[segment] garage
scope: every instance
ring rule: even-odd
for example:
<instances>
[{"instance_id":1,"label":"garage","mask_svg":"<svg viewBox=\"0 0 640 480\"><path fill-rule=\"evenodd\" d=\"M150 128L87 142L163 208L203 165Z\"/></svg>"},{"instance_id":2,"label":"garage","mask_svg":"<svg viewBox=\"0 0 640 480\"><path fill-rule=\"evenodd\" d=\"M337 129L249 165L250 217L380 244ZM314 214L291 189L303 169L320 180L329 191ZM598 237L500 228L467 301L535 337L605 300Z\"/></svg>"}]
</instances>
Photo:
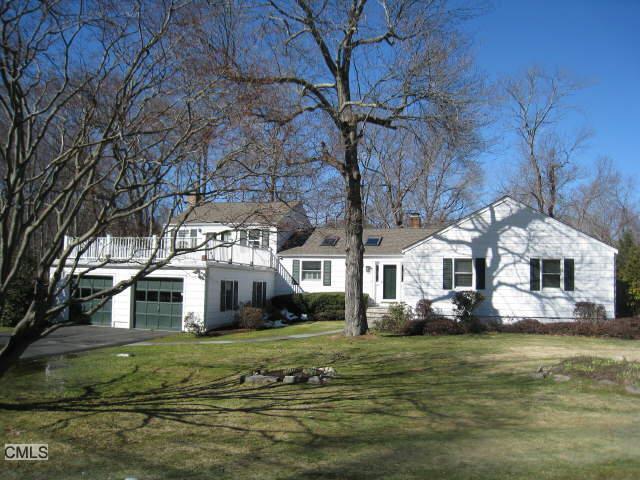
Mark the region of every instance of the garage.
<instances>
[{"instance_id":1,"label":"garage","mask_svg":"<svg viewBox=\"0 0 640 480\"><path fill-rule=\"evenodd\" d=\"M133 327L141 329L175 330L180 331L182 327L183 279L146 279L137 281L135 288L134 321Z\"/></svg>"},{"instance_id":2,"label":"garage","mask_svg":"<svg viewBox=\"0 0 640 480\"><path fill-rule=\"evenodd\" d=\"M77 279L77 288L75 292L75 297L86 297L113 286L113 278L106 276L83 276ZM89 323L94 325L111 326L112 322L112 300L110 299L89 317ZM81 312L84 314L94 308L100 301L100 299L95 299L81 304Z\"/></svg>"}]
</instances>

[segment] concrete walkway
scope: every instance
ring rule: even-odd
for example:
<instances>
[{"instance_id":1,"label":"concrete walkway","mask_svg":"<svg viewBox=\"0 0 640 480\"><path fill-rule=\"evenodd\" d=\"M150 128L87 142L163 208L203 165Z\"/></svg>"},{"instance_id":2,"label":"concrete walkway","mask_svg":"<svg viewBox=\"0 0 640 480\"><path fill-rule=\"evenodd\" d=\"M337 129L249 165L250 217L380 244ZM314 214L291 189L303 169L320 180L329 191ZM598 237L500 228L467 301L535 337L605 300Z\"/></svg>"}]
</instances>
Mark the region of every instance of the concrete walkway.
<instances>
[{"instance_id":1,"label":"concrete walkway","mask_svg":"<svg viewBox=\"0 0 640 480\"><path fill-rule=\"evenodd\" d=\"M85 325L74 325L60 328L43 338L31 344L23 354L20 359L27 359L73 353L100 348L124 345L169 335L176 332L163 332L143 330L114 328ZM0 346L4 345L8 340L10 333L0 333Z\"/></svg>"},{"instance_id":2,"label":"concrete walkway","mask_svg":"<svg viewBox=\"0 0 640 480\"><path fill-rule=\"evenodd\" d=\"M335 334L342 333L342 329L323 332L304 334L297 334L259 338L232 340L212 340L190 341L186 342L182 341L170 342L149 342L145 341L131 344L127 346L157 346L182 345L221 344L221 345L228 344L257 343L275 341L302 339Z\"/></svg>"}]
</instances>

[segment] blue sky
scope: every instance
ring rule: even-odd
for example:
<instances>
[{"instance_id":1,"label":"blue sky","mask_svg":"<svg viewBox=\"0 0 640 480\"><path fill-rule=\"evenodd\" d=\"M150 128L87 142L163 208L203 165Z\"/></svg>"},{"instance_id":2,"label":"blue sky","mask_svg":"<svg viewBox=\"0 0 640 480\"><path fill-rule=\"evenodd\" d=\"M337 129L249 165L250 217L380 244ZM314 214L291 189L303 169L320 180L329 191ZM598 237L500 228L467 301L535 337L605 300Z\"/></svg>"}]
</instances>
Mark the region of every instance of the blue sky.
<instances>
[{"instance_id":1,"label":"blue sky","mask_svg":"<svg viewBox=\"0 0 640 480\"><path fill-rule=\"evenodd\" d=\"M550 70L560 69L567 72L573 77L589 83L588 87L576 95L572 103L580 109L577 120L595 132L580 160L586 164L600 156L610 156L619 170L629 175L640 176L640 0L494 0L488 12L468 23L465 27L471 35L479 69L494 80L506 75L514 75L535 64ZM513 158L515 153L512 148L501 146L487 156L488 170L492 163L501 164Z\"/></svg>"}]
</instances>

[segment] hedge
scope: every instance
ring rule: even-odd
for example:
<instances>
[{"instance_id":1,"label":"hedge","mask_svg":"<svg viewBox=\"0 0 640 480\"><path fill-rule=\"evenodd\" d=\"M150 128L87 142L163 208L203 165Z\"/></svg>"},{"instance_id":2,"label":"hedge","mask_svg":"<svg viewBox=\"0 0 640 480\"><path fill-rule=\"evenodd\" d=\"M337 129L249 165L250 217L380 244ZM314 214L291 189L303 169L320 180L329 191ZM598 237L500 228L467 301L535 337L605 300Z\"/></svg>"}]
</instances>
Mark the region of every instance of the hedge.
<instances>
[{"instance_id":1,"label":"hedge","mask_svg":"<svg viewBox=\"0 0 640 480\"><path fill-rule=\"evenodd\" d=\"M313 320L345 320L345 294L340 292L317 292L315 293L308 293L281 295L271 298L271 305L277 309L285 309L297 315L306 314ZM365 293L364 297L365 305L368 301L368 297Z\"/></svg>"}]
</instances>

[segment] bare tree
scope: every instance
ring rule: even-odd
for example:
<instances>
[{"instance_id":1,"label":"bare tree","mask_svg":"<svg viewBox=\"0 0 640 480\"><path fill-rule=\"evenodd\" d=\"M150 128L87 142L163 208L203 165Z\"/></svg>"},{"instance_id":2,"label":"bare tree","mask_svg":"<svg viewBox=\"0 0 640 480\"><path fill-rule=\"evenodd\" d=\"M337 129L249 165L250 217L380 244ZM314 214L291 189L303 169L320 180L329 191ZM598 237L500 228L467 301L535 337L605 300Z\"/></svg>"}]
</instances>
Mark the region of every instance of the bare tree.
<instances>
[{"instance_id":1,"label":"bare tree","mask_svg":"<svg viewBox=\"0 0 640 480\"><path fill-rule=\"evenodd\" d=\"M53 323L63 310L74 304L95 300L106 301L140 278L170 262L172 258L185 252L175 243L175 233L168 230L169 221L178 209L192 210L182 200L195 192L202 177L193 176L193 160L200 152L203 136L212 126L210 114L194 108L205 87L185 89L180 79L180 63L171 53L181 34L173 22L182 7L176 2L46 2L27 1L3 2L0 8L0 173L2 177L0 185L0 309L6 298L6 292L20 271L28 266L28 251L43 229L48 229L46 244L41 246L34 269L34 294L26 312L0 354L0 376L16 361L29 344L61 324ZM90 247L96 238L132 218L144 223L148 221L145 211L159 219L156 232L170 243L169 254L158 256L159 245L150 246L148 260L141 262L135 277L89 296L69 298L62 295L68 288L74 275L83 275L108 263L108 258L88 269L77 270L79 256ZM220 160L209 176L224 170L225 162Z\"/></svg>"},{"instance_id":2,"label":"bare tree","mask_svg":"<svg viewBox=\"0 0 640 480\"><path fill-rule=\"evenodd\" d=\"M363 298L363 255L362 232L364 219L359 144L367 128L395 129L422 122L455 134L467 118L465 113L472 102L469 62L455 29L455 21L472 12L449 6L445 0L427 1L402 0L394 1L341 0L318 2L303 0L268 0L265 5L238 1L237 15L242 17L234 32L235 40L212 43L231 45L235 47L213 52L219 61L226 66L228 80L265 94L271 92L287 99L286 109L280 104L272 109L270 103L255 102L254 115L266 121L278 123L302 122L315 133L315 142L308 146L307 161L311 158L331 167L342 177L344 183L346 255L346 335L360 335L368 329Z\"/></svg>"},{"instance_id":3,"label":"bare tree","mask_svg":"<svg viewBox=\"0 0 640 480\"><path fill-rule=\"evenodd\" d=\"M468 127L472 129L464 137L464 143L452 144L438 132L381 131L383 138L365 139L365 183L366 215L371 223L387 227L403 227L405 214L409 211L419 213L426 223L437 224L458 218L476 204L482 187L483 178L477 155L483 145L475 129L482 123L469 121Z\"/></svg>"},{"instance_id":4,"label":"bare tree","mask_svg":"<svg viewBox=\"0 0 640 480\"><path fill-rule=\"evenodd\" d=\"M537 209L552 216L558 215L556 209L561 200L562 192L577 179L577 170L574 163L576 154L580 152L591 134L584 128L573 134L563 135L560 131L560 121L568 114L572 107L568 102L571 96L581 89L580 85L561 73L550 74L538 68L530 68L522 77L510 79L504 83L504 90L521 152L521 161L518 169L511 180L510 193L528 202L532 201Z\"/></svg>"}]
</instances>

